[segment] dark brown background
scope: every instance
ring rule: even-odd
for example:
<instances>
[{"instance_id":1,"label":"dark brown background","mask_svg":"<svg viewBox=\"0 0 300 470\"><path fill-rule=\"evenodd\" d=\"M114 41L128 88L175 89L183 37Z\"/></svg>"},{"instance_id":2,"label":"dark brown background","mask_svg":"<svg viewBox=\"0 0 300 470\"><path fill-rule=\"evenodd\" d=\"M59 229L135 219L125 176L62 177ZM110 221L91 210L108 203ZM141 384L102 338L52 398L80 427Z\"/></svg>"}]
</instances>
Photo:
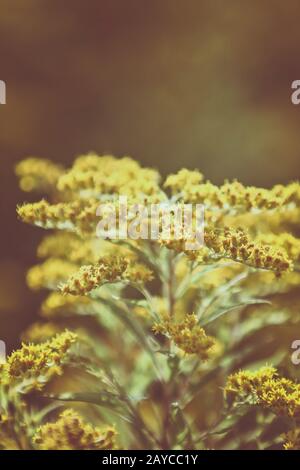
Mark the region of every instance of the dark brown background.
<instances>
[{"instance_id":1,"label":"dark brown background","mask_svg":"<svg viewBox=\"0 0 300 470\"><path fill-rule=\"evenodd\" d=\"M6 0L0 2L0 78L7 83L7 105L0 106L1 210L0 312L0 337L5 340L10 348L17 343L19 333L35 316L41 296L28 292L24 282L24 271L34 260L36 243L42 233L15 220L15 205L25 197L18 189L12 170L15 162L28 155L44 156L69 164L76 154L91 150L132 155L147 165L159 167L163 173L183 167L198 167L213 181L236 177L249 184L268 185L298 178L300 146L299 131L300 107L290 104L291 82L300 78L300 1L255 0L251 2L211 0L88 0Z\"/></svg>"}]
</instances>

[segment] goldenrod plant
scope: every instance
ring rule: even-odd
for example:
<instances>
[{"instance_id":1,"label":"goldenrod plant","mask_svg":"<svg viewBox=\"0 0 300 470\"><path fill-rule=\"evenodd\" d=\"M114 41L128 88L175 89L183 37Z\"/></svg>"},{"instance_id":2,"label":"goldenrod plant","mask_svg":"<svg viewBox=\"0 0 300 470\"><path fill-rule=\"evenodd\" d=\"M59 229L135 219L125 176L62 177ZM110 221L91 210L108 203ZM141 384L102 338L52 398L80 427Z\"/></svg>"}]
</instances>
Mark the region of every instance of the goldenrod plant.
<instances>
[{"instance_id":1,"label":"goldenrod plant","mask_svg":"<svg viewBox=\"0 0 300 470\"><path fill-rule=\"evenodd\" d=\"M23 344L1 367L0 422L1 448L9 449L299 449L300 409L300 386L297 382L298 367L291 362L291 345L299 325L300 241L297 237L300 218L300 187L297 181L267 189L245 186L237 181L226 181L219 187L208 181L199 171L183 169L163 180L156 170L145 168L129 157L99 156L93 153L77 157L69 170L43 159L29 158L18 164L16 170L22 190L39 192L43 200L18 206L17 213L22 221L50 230L37 249L38 264L29 270L27 277L29 287L49 292L40 309L41 320L22 333ZM176 234L176 223L165 237L164 215L159 217L158 237L126 236L101 238L99 234L100 204L115 212L120 226L121 215L119 200L122 195L131 206L170 205L177 207L203 205L204 211L203 243L188 247L186 233ZM143 223L149 219L149 212L135 226L136 232L145 234ZM135 215L130 214L130 222L136 223Z\"/></svg>"}]
</instances>

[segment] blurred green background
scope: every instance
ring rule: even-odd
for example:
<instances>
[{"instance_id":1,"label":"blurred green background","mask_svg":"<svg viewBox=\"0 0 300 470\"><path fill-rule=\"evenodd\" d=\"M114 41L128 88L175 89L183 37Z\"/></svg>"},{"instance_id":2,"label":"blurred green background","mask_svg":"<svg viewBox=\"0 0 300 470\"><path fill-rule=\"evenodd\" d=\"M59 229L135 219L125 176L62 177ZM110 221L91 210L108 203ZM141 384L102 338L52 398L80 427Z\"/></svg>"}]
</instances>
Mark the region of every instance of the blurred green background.
<instances>
[{"instance_id":1,"label":"blurred green background","mask_svg":"<svg viewBox=\"0 0 300 470\"><path fill-rule=\"evenodd\" d=\"M35 247L43 232L16 221L15 205L29 197L18 190L13 171L14 163L26 156L43 156L67 164L78 154L92 150L119 155L129 154L149 166L158 167L164 174L184 166L191 168L198 167L214 182L237 177L245 183L269 186L299 178L300 141L299 136L300 108L291 104L291 81L300 78L299 46L300 42L300 0L255 0L251 2L211 0L88 0L43 0L2 0L0 14L0 78L7 83L7 105L0 106L1 218L0 302L0 338L6 341L9 350L18 343L20 331L35 318L40 299L39 295L29 292L24 281L24 272L35 260Z\"/></svg>"}]
</instances>

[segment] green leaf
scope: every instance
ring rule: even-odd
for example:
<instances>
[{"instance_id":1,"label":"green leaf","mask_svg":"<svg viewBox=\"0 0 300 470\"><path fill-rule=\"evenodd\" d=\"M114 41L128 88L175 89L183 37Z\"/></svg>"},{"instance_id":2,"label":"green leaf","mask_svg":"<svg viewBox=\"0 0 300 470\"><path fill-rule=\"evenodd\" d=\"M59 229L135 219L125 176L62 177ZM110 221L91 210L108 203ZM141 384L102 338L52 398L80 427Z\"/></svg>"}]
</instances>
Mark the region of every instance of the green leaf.
<instances>
[{"instance_id":1,"label":"green leaf","mask_svg":"<svg viewBox=\"0 0 300 470\"><path fill-rule=\"evenodd\" d=\"M123 402L118 396L113 394L106 391L102 391L100 392L68 392L56 395L54 394L44 395L44 397L56 400L70 402L68 401L73 401L87 403L103 407L109 409L126 421L131 422L129 416L123 414L126 407Z\"/></svg>"},{"instance_id":2,"label":"green leaf","mask_svg":"<svg viewBox=\"0 0 300 470\"><path fill-rule=\"evenodd\" d=\"M176 297L177 299L182 297L186 292L189 288L194 287L194 283L195 284L204 276L208 273L217 269L218 269L235 264L234 262L227 262L225 263L215 263L207 265L200 271L198 271L200 265L196 268L197 273L196 271L195 273L191 275L187 275L183 280L179 286L176 293Z\"/></svg>"},{"instance_id":3,"label":"green leaf","mask_svg":"<svg viewBox=\"0 0 300 470\"><path fill-rule=\"evenodd\" d=\"M243 271L229 280L229 281L224 283L220 286L215 289L214 290L211 296L207 296L207 298L203 299L202 303L200 304L199 313L198 312L199 318L206 315L206 311L207 313L213 304L217 303L218 299L224 297L224 295L232 290L242 281L249 275L249 271Z\"/></svg>"},{"instance_id":4,"label":"green leaf","mask_svg":"<svg viewBox=\"0 0 300 470\"><path fill-rule=\"evenodd\" d=\"M203 326L207 325L226 314L236 309L241 308L242 308L248 305L259 304L271 304L271 302L266 300L260 299L250 299L240 303L224 308L220 308L211 314L208 318L204 319L200 322L201 326Z\"/></svg>"},{"instance_id":5,"label":"green leaf","mask_svg":"<svg viewBox=\"0 0 300 470\"><path fill-rule=\"evenodd\" d=\"M136 338L144 350L147 351L151 358L155 369L159 379L161 380L162 378L154 352L148 341L148 336L145 332L143 328L136 318L131 315L126 306L117 305L116 303L108 299L104 299L100 298L99 301L107 305L111 308L112 313L116 315L132 333Z\"/></svg>"},{"instance_id":6,"label":"green leaf","mask_svg":"<svg viewBox=\"0 0 300 470\"><path fill-rule=\"evenodd\" d=\"M65 401L77 401L95 404L96 405L108 407L116 407L120 406L120 401L119 397L113 394L106 391L102 391L100 392L68 392L57 395L53 394L47 395L48 398Z\"/></svg>"}]
</instances>

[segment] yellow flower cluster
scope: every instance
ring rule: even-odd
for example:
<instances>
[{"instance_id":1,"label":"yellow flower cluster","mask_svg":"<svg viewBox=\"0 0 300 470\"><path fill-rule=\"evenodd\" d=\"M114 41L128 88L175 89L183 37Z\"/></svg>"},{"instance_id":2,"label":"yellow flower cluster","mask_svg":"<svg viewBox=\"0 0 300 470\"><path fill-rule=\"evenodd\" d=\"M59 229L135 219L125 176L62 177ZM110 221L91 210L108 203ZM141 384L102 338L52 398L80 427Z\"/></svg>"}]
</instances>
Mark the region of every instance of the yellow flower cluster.
<instances>
[{"instance_id":1,"label":"yellow flower cluster","mask_svg":"<svg viewBox=\"0 0 300 470\"><path fill-rule=\"evenodd\" d=\"M5 383L11 384L16 381L24 382L29 389L41 389L53 376L62 374L63 366L67 361L69 351L72 345L76 340L77 337L73 332L67 331L57 335L50 340L40 344L22 344L22 347L11 354L5 364L1 365L0 371L1 381Z\"/></svg>"},{"instance_id":2,"label":"yellow flower cluster","mask_svg":"<svg viewBox=\"0 0 300 470\"><path fill-rule=\"evenodd\" d=\"M82 239L73 233L67 232L58 232L47 236L43 239L38 247L37 253L38 257L43 258L51 257L58 258L63 258L75 263L96 262L97 258L96 250L91 240L86 239Z\"/></svg>"},{"instance_id":3,"label":"yellow flower cluster","mask_svg":"<svg viewBox=\"0 0 300 470\"><path fill-rule=\"evenodd\" d=\"M251 241L247 233L241 228L235 230L225 227L224 230L207 230L204 235L204 239L206 247L213 251L217 258L229 258L257 268L265 269L274 271L279 274L286 271L291 270L293 265L291 260L281 251L274 248L270 245L263 245L260 243L251 242Z\"/></svg>"},{"instance_id":4,"label":"yellow flower cluster","mask_svg":"<svg viewBox=\"0 0 300 470\"><path fill-rule=\"evenodd\" d=\"M262 406L271 410L276 414L281 416L300 417L300 385L288 379L279 377L276 369L269 367L265 367L256 372L246 371L241 371L228 377L225 389L225 395L231 401L245 401Z\"/></svg>"},{"instance_id":5,"label":"yellow flower cluster","mask_svg":"<svg viewBox=\"0 0 300 470\"><path fill-rule=\"evenodd\" d=\"M181 193L185 194L187 191L191 191L193 187L194 187L203 181L203 177L202 173L197 170L192 171L187 169L183 168L175 174L171 174L167 177L163 187L171 189L172 195L181 194Z\"/></svg>"},{"instance_id":6,"label":"yellow flower cluster","mask_svg":"<svg viewBox=\"0 0 300 470\"><path fill-rule=\"evenodd\" d=\"M300 428L295 428L297 429L294 429L285 434L283 437L286 441L283 447L284 447L285 450L300 450Z\"/></svg>"},{"instance_id":7,"label":"yellow flower cluster","mask_svg":"<svg viewBox=\"0 0 300 470\"><path fill-rule=\"evenodd\" d=\"M34 266L30 268L27 274L27 283L30 288L35 290L36 289L44 288L51 289L56 289L60 283L66 280L70 276L78 269L77 265L68 261L60 259L50 258L43 263L39 265Z\"/></svg>"},{"instance_id":8,"label":"yellow flower cluster","mask_svg":"<svg viewBox=\"0 0 300 470\"><path fill-rule=\"evenodd\" d=\"M62 316L66 317L75 313L82 314L92 314L95 310L93 300L85 296L78 297L73 295L63 295L59 292L51 292L49 296L43 301L41 308L41 315L45 318L55 318L58 316Z\"/></svg>"},{"instance_id":9,"label":"yellow flower cluster","mask_svg":"<svg viewBox=\"0 0 300 470\"><path fill-rule=\"evenodd\" d=\"M24 160L17 164L15 168L16 173L20 180L19 184L21 189L26 192L35 191L47 192L55 189L57 181L64 171L63 167L48 160L32 157Z\"/></svg>"},{"instance_id":10,"label":"yellow flower cluster","mask_svg":"<svg viewBox=\"0 0 300 470\"><path fill-rule=\"evenodd\" d=\"M47 423L39 427L33 437L33 442L38 450L112 450L116 449L116 432L114 427L109 427L101 428L92 426L91 424L85 423L78 413L71 409L67 409L60 414L58 420L52 423Z\"/></svg>"},{"instance_id":11,"label":"yellow flower cluster","mask_svg":"<svg viewBox=\"0 0 300 470\"><path fill-rule=\"evenodd\" d=\"M87 234L94 233L96 229L96 221L97 223L96 211L99 205L99 201L94 199L83 200L79 199L71 202L62 202L52 205L44 200L31 204L25 204L17 208L17 212L19 216L24 222L36 225L44 228L57 229L61 229L69 231L75 231L81 234Z\"/></svg>"},{"instance_id":12,"label":"yellow flower cluster","mask_svg":"<svg viewBox=\"0 0 300 470\"><path fill-rule=\"evenodd\" d=\"M144 283L152 279L152 272L145 266L139 263L131 263L126 259L122 257L116 257L113 256L100 258L97 264L91 265L84 265L68 279L66 283L61 286L61 290L63 294L81 295L85 295L94 289L106 283L111 283L123 281L130 281L136 283Z\"/></svg>"},{"instance_id":13,"label":"yellow flower cluster","mask_svg":"<svg viewBox=\"0 0 300 470\"><path fill-rule=\"evenodd\" d=\"M172 339L177 346L187 354L196 354L203 360L207 360L210 356L212 348L215 344L214 338L207 336L203 328L199 326L197 317L193 314L187 314L182 322L174 322L167 314L161 323L154 324L153 328L154 334L162 334L167 336Z\"/></svg>"},{"instance_id":14,"label":"yellow flower cluster","mask_svg":"<svg viewBox=\"0 0 300 470\"><path fill-rule=\"evenodd\" d=\"M138 262L133 261L135 262L129 262L126 271L124 272L123 279L126 281L139 284L144 284L151 281L153 278L153 272L147 267L143 264Z\"/></svg>"},{"instance_id":15,"label":"yellow flower cluster","mask_svg":"<svg viewBox=\"0 0 300 470\"><path fill-rule=\"evenodd\" d=\"M285 252L288 257L294 261L300 261L300 240L289 233L285 233L277 234L268 233L266 234L262 234L256 237L256 241L265 245L274 245Z\"/></svg>"},{"instance_id":16,"label":"yellow flower cluster","mask_svg":"<svg viewBox=\"0 0 300 470\"><path fill-rule=\"evenodd\" d=\"M298 207L300 202L300 186L298 182L292 183L286 186L278 185L269 190L250 186L245 186L236 180L232 182L225 181L225 183L219 187L211 183L210 181L202 182L203 178L202 174L196 171L180 170L177 174L169 176L165 183L165 187L170 187L174 193L178 192L184 202L193 203L204 204L207 209L221 209L227 212L246 212L254 210L270 210L287 206L292 207Z\"/></svg>"},{"instance_id":17,"label":"yellow flower cluster","mask_svg":"<svg viewBox=\"0 0 300 470\"><path fill-rule=\"evenodd\" d=\"M41 343L47 341L54 336L60 333L63 328L54 323L46 323L36 322L31 325L22 333L21 338L23 342Z\"/></svg>"},{"instance_id":18,"label":"yellow flower cluster","mask_svg":"<svg viewBox=\"0 0 300 470\"><path fill-rule=\"evenodd\" d=\"M45 236L38 247L37 254L39 258L60 258L65 259L73 263L80 264L96 263L100 256L125 256L131 259L137 258L133 251L126 247L118 245L102 239L97 239L88 237L82 238L74 233L68 232L54 232L52 235Z\"/></svg>"},{"instance_id":19,"label":"yellow flower cluster","mask_svg":"<svg viewBox=\"0 0 300 470\"><path fill-rule=\"evenodd\" d=\"M98 197L104 194L113 194L126 195L132 199L149 200L149 196L152 201L158 200L164 196L159 186L160 176L158 172L152 169L147 168L143 168L135 161L129 157L125 157L118 159L112 156L99 156L95 154L89 154L77 158L73 166L70 170L60 177L57 186L59 191L68 191L74 193L83 198L88 197Z\"/></svg>"},{"instance_id":20,"label":"yellow flower cluster","mask_svg":"<svg viewBox=\"0 0 300 470\"><path fill-rule=\"evenodd\" d=\"M85 295L94 289L107 282L116 282L121 280L123 275L127 268L128 263L125 259L119 258L101 258L96 265L84 265L68 279L66 283L61 286L61 290L63 294L81 295Z\"/></svg>"},{"instance_id":21,"label":"yellow flower cluster","mask_svg":"<svg viewBox=\"0 0 300 470\"><path fill-rule=\"evenodd\" d=\"M293 266L292 260L289 259L284 249L280 250L275 247L258 242L252 241L246 231L241 228L233 229L226 227L224 229L216 228L218 229L206 227L204 235L204 246L197 250L186 250L186 239L160 240L161 244L178 252L183 252L190 258L199 262L211 262L227 258L247 265L253 267L273 271L279 275L284 272L292 270Z\"/></svg>"},{"instance_id":22,"label":"yellow flower cluster","mask_svg":"<svg viewBox=\"0 0 300 470\"><path fill-rule=\"evenodd\" d=\"M210 220L214 223L221 226L227 225L233 228L244 227L253 233L253 236L257 236L257 234L265 234L272 233L277 234L292 231L299 225L300 217L300 206L290 205L282 206L273 210L256 210L249 212L241 212L225 213L221 211L206 211L206 220Z\"/></svg>"}]
</instances>

